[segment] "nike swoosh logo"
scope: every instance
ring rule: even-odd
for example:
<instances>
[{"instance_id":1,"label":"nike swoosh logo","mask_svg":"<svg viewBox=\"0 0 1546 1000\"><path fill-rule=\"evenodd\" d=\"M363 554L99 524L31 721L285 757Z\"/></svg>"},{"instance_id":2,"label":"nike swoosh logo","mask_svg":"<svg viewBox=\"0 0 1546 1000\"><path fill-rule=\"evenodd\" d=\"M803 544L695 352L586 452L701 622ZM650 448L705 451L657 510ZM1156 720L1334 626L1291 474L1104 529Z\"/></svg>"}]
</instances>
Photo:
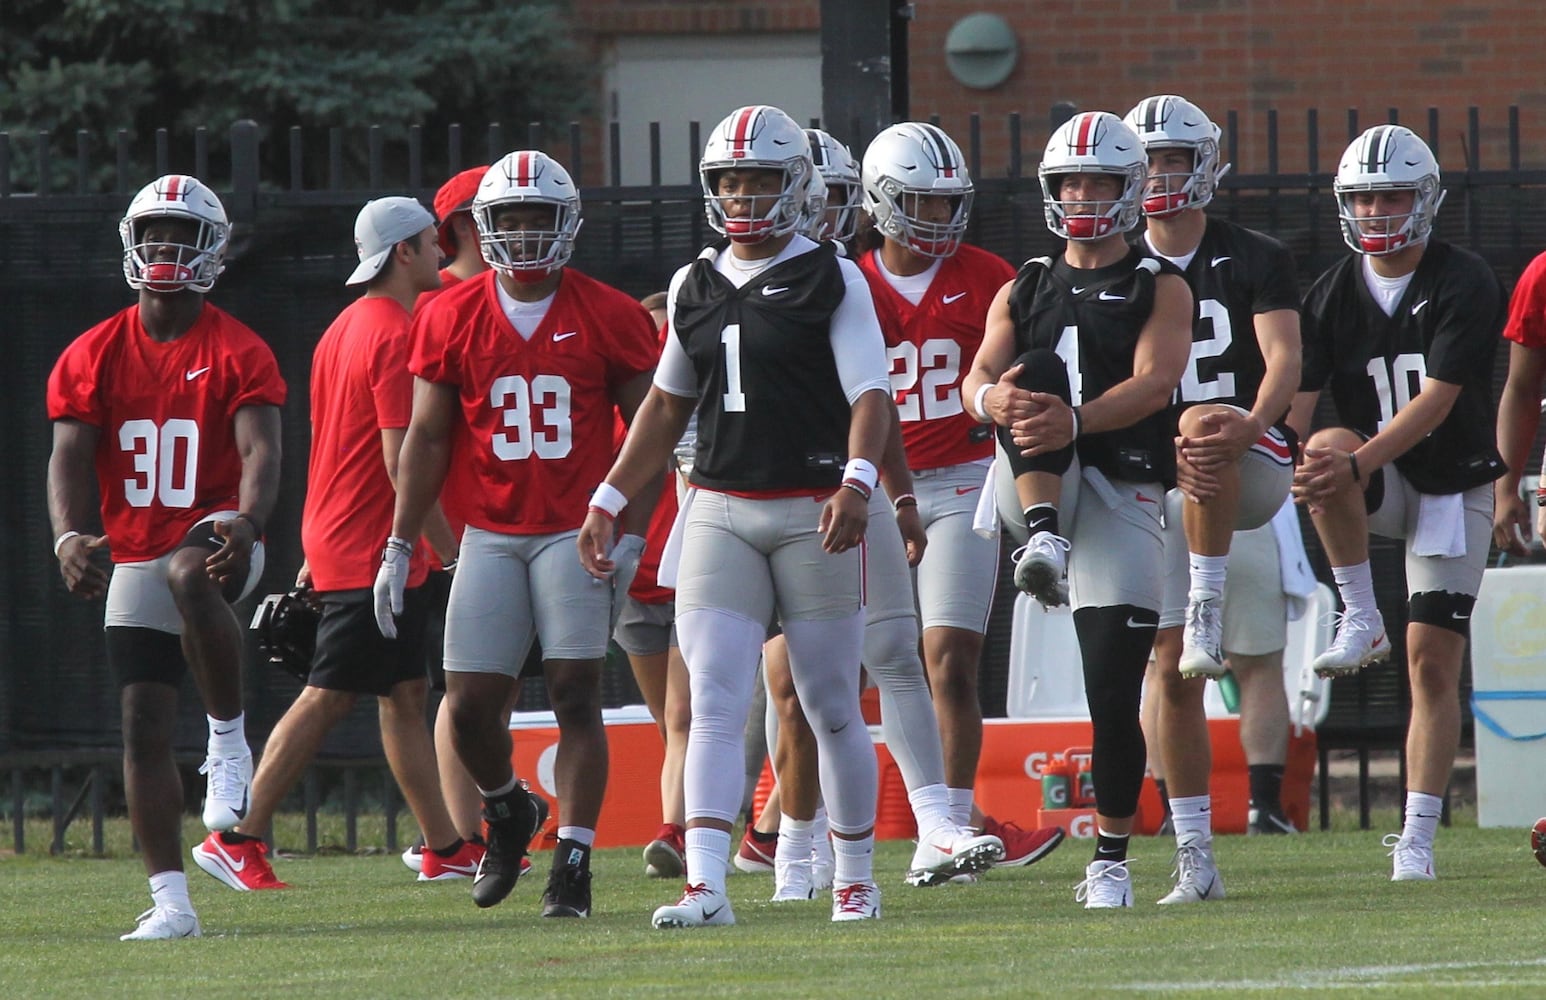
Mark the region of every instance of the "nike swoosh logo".
<instances>
[{"instance_id":1,"label":"nike swoosh logo","mask_svg":"<svg viewBox=\"0 0 1546 1000\"><path fill-rule=\"evenodd\" d=\"M1412 307L1410 312L1412 316L1416 316L1429 302L1431 300L1425 299Z\"/></svg>"},{"instance_id":2,"label":"nike swoosh logo","mask_svg":"<svg viewBox=\"0 0 1546 1000\"><path fill-rule=\"evenodd\" d=\"M475 875L479 866L473 863L466 863L464 864L443 864L442 866L445 870L459 873L470 877Z\"/></svg>"},{"instance_id":3,"label":"nike swoosh logo","mask_svg":"<svg viewBox=\"0 0 1546 1000\"><path fill-rule=\"evenodd\" d=\"M185 377L185 381L192 381L210 370L210 366L206 366L206 367L186 372Z\"/></svg>"},{"instance_id":4,"label":"nike swoosh logo","mask_svg":"<svg viewBox=\"0 0 1546 1000\"><path fill-rule=\"evenodd\" d=\"M1215 268L1221 263L1232 259L1232 256L1221 256L1213 257L1211 260L1210 266Z\"/></svg>"},{"instance_id":5,"label":"nike swoosh logo","mask_svg":"<svg viewBox=\"0 0 1546 1000\"><path fill-rule=\"evenodd\" d=\"M246 863L245 858L239 862L226 851L218 836L212 839L216 851L224 860L228 868L234 873L239 873L244 870Z\"/></svg>"},{"instance_id":6,"label":"nike swoosh logo","mask_svg":"<svg viewBox=\"0 0 1546 1000\"><path fill-rule=\"evenodd\" d=\"M1146 496L1140 492L1135 492L1135 499L1139 502L1152 504L1156 504L1157 501Z\"/></svg>"},{"instance_id":7,"label":"nike swoosh logo","mask_svg":"<svg viewBox=\"0 0 1546 1000\"><path fill-rule=\"evenodd\" d=\"M577 335L577 331L568 331L570 332L559 333L555 333L552 338L554 342L560 342Z\"/></svg>"},{"instance_id":8,"label":"nike swoosh logo","mask_svg":"<svg viewBox=\"0 0 1546 1000\"><path fill-rule=\"evenodd\" d=\"M1472 616L1469 614L1452 613L1452 618L1456 620L1467 620Z\"/></svg>"},{"instance_id":9,"label":"nike swoosh logo","mask_svg":"<svg viewBox=\"0 0 1546 1000\"><path fill-rule=\"evenodd\" d=\"M935 844L929 845L935 850L947 856L953 856L954 852L950 847L942 846Z\"/></svg>"},{"instance_id":10,"label":"nike swoosh logo","mask_svg":"<svg viewBox=\"0 0 1546 1000\"><path fill-rule=\"evenodd\" d=\"M234 726L226 730L220 730L217 728L213 730L213 735L228 735L236 731L236 727Z\"/></svg>"},{"instance_id":11,"label":"nike swoosh logo","mask_svg":"<svg viewBox=\"0 0 1546 1000\"><path fill-rule=\"evenodd\" d=\"M1155 623L1149 622L1141 622L1130 616L1126 622L1127 627L1132 628L1144 628L1155 627Z\"/></svg>"},{"instance_id":12,"label":"nike swoosh logo","mask_svg":"<svg viewBox=\"0 0 1546 1000\"><path fill-rule=\"evenodd\" d=\"M839 734L848 728L850 721L846 721L840 726L829 728L829 733L833 735Z\"/></svg>"},{"instance_id":13,"label":"nike swoosh logo","mask_svg":"<svg viewBox=\"0 0 1546 1000\"><path fill-rule=\"evenodd\" d=\"M1085 288L1080 286L1071 286L1071 291L1075 294L1082 294Z\"/></svg>"},{"instance_id":14,"label":"nike swoosh logo","mask_svg":"<svg viewBox=\"0 0 1546 1000\"><path fill-rule=\"evenodd\" d=\"M945 304L950 304L964 297L968 293L964 292L959 292L952 295L948 295L942 296L942 302Z\"/></svg>"},{"instance_id":15,"label":"nike swoosh logo","mask_svg":"<svg viewBox=\"0 0 1546 1000\"><path fill-rule=\"evenodd\" d=\"M1098 298L1102 301L1125 301L1125 296L1116 295L1104 290L1100 292Z\"/></svg>"},{"instance_id":16,"label":"nike swoosh logo","mask_svg":"<svg viewBox=\"0 0 1546 1000\"><path fill-rule=\"evenodd\" d=\"M980 489L980 487L966 487L964 488L956 488L955 492L957 496L962 496Z\"/></svg>"},{"instance_id":17,"label":"nike swoosh logo","mask_svg":"<svg viewBox=\"0 0 1546 1000\"><path fill-rule=\"evenodd\" d=\"M779 294L788 290L789 286L767 286L762 289L762 295L769 296Z\"/></svg>"},{"instance_id":18,"label":"nike swoosh logo","mask_svg":"<svg viewBox=\"0 0 1546 1000\"><path fill-rule=\"evenodd\" d=\"M711 911L706 909L704 912L704 917L705 921L711 920L720 912L724 909L723 903L721 906L717 907Z\"/></svg>"}]
</instances>

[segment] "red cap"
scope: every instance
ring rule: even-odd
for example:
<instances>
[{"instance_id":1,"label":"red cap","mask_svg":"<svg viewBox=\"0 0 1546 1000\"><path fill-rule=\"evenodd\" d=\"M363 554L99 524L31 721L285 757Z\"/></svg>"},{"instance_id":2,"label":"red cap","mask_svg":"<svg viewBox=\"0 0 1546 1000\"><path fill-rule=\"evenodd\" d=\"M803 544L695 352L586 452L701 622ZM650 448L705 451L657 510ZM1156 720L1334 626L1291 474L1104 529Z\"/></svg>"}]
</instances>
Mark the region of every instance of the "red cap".
<instances>
[{"instance_id":1,"label":"red cap","mask_svg":"<svg viewBox=\"0 0 1546 1000\"><path fill-rule=\"evenodd\" d=\"M434 213L438 220L439 243L446 256L451 257L455 251L448 241L448 223L451 217L458 212L470 210L474 198L481 182L490 167L483 165L465 170L451 177L437 192L433 203Z\"/></svg>"}]
</instances>

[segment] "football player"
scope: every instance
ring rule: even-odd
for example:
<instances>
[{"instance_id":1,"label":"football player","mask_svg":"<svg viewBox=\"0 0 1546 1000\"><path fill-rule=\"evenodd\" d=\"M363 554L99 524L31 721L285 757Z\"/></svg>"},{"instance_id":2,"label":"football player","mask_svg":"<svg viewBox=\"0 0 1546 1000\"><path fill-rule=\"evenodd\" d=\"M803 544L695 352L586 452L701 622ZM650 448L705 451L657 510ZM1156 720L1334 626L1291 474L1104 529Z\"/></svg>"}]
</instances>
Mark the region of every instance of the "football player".
<instances>
[{"instance_id":1,"label":"football player","mask_svg":"<svg viewBox=\"0 0 1546 1000\"><path fill-rule=\"evenodd\" d=\"M725 883L732 827L742 798L743 769L724 765L742 758L742 737L764 638L777 610L789 648L794 681L816 734L835 853L832 918L837 921L876 919L881 906L871 867L877 782L876 758L861 716L858 689L863 616L861 548L891 415L881 336L865 281L855 265L800 234L812 162L805 133L781 109L755 104L734 112L712 129L699 167L710 224L728 240L710 247L673 277L668 294L670 331L652 389L613 469L594 495L580 540L579 559L594 576L612 569L605 552L614 521L668 456L697 408L698 435L676 570L678 639L690 672L692 713L684 783L688 885L679 902L655 910L655 927L699 927L734 923Z\"/></svg>"},{"instance_id":2,"label":"football player","mask_svg":"<svg viewBox=\"0 0 1546 1000\"><path fill-rule=\"evenodd\" d=\"M409 368L416 375L414 407L400 462L396 511L375 588L378 626L394 635L415 546L428 512L444 487L449 513L467 524L447 608L444 659L448 702L457 754L483 794L489 842L472 887L478 906L495 906L513 890L530 841L545 818L545 800L521 786L512 770L507 707L534 636L541 641L545 677L560 733L554 780L562 817L542 911L548 917L587 917L591 909L590 854L606 782L608 758L600 707L600 674L608 639L613 587L584 574L575 563L572 546L585 499L612 462L614 407L630 420L647 388L656 353L655 329L635 300L567 266L582 219L579 195L566 169L543 151L519 150L498 160L481 182L472 209L489 270L441 294L416 317ZM619 549L637 559L653 496L628 516Z\"/></svg>"},{"instance_id":3,"label":"football player","mask_svg":"<svg viewBox=\"0 0 1546 1000\"><path fill-rule=\"evenodd\" d=\"M431 741L424 725L428 681L423 667L431 597L425 587L429 570L422 545L412 561L398 639L385 639L376 628L371 589L377 572L374 544L390 525L399 452L412 405L412 378L407 367L411 310L418 295L438 284L440 254L432 215L411 197L388 197L366 203L357 217L354 234L360 260L347 282L365 291L332 322L315 349L311 377L311 449L301 531L305 560L296 582L313 588L321 609L316 648L304 688L270 733L252 788L250 807L237 832L213 833L192 852L197 865L237 891L286 888L274 875L262 837L282 801L302 775L329 732L348 715L362 694L378 698L382 743L389 765L429 847L420 853L422 882L471 878L484 851L460 838L441 797ZM435 551L453 553L456 542L443 518L431 520Z\"/></svg>"},{"instance_id":4,"label":"football player","mask_svg":"<svg viewBox=\"0 0 1546 1000\"><path fill-rule=\"evenodd\" d=\"M1138 222L1148 167L1139 137L1118 117L1102 111L1078 114L1053 132L1039 168L1048 227L1068 242L1058 259L1033 258L994 297L981 347L962 389L976 419L995 424L1028 539L1016 560L1016 583L1047 605L1065 600L1062 582L1066 564L1093 732L1093 774L1097 804L1097 846L1077 895L1090 909L1133 905L1126 854L1145 768L1145 746L1138 720L1142 681L1162 602L1162 503L1175 456L1166 409L1186 363L1191 336L1192 298L1184 277L1175 266L1127 244L1124 235Z\"/></svg>"},{"instance_id":5,"label":"football player","mask_svg":"<svg viewBox=\"0 0 1546 1000\"><path fill-rule=\"evenodd\" d=\"M1532 530L1530 507L1520 495L1520 482L1531 459L1529 452L1536 435L1543 386L1546 382L1546 252L1534 258L1521 275L1511 297L1504 337L1511 342L1507 380L1499 400L1496 439L1508 469L1494 484L1494 542L1500 550L1523 556ZM1537 486L1536 507L1542 522L1536 528L1538 537L1546 538L1546 495Z\"/></svg>"},{"instance_id":6,"label":"football player","mask_svg":"<svg viewBox=\"0 0 1546 1000\"><path fill-rule=\"evenodd\" d=\"M1198 106L1176 95L1161 95L1143 99L1124 120L1139 135L1148 158L1143 248L1184 270L1196 302L1190 358L1178 390L1177 486L1168 495L1165 534L1168 584L1154 651L1159 705L1158 740L1177 842L1177 887L1158 902L1168 904L1223 898L1224 887L1212 855L1209 740L1203 704L1205 686L1192 679L1222 677L1226 649L1253 726L1274 724L1269 754L1280 771L1286 754L1288 709L1281 676L1281 651L1286 642L1287 606L1279 580L1277 548L1269 522L1288 497L1296 441L1284 422L1298 386L1300 369L1299 296L1293 256L1280 241L1204 213L1228 165L1221 162L1219 129ZM1225 588L1234 534L1254 530L1262 535L1245 541L1233 559L1244 586ZM1277 802L1277 792L1263 787L1260 800ZM1266 773L1252 770L1261 785ZM1242 737L1248 728L1242 709Z\"/></svg>"},{"instance_id":7,"label":"football player","mask_svg":"<svg viewBox=\"0 0 1546 1000\"><path fill-rule=\"evenodd\" d=\"M125 784L132 826L150 882L153 906L124 941L200 936L200 923L191 905L179 845L183 790L172 751L179 682L191 670L208 717L207 791L202 820L211 831L232 829L246 815L252 767L242 712L241 629L229 605L255 588L264 564L263 526L276 500L280 466L280 411L287 391L270 348L249 328L205 300L223 268L231 227L221 202L205 184L190 175L161 176L137 192L120 224L124 274L138 301L78 337L57 360L46 389L54 442L48 470L49 508L60 572L70 592L87 600L105 596L107 659L121 689ZM98 501L103 533L93 533L93 500ZM111 551L111 578L100 559Z\"/></svg>"},{"instance_id":8,"label":"football player","mask_svg":"<svg viewBox=\"0 0 1546 1000\"><path fill-rule=\"evenodd\" d=\"M1406 745L1407 779L1404 829L1389 836L1394 880L1433 880L1433 841L1460 734L1459 681L1475 599L1488 556L1493 516L1493 483L1506 469L1495 443L1490 382L1494 354L1505 319L1503 289L1488 265L1475 254L1431 236L1434 219L1444 196L1438 163L1426 143L1406 127L1379 124L1352 141L1339 162L1334 187L1344 239L1354 252L1320 275L1303 303L1304 367L1291 419L1304 436L1320 392L1329 384L1341 426L1322 428L1308 439L1292 492L1309 510L1330 562L1343 607L1332 644L1313 664L1321 676L1348 675L1390 654L1391 645L1375 599L1368 554L1370 532L1405 540L1409 620L1406 637L1412 704Z\"/></svg>"}]
</instances>

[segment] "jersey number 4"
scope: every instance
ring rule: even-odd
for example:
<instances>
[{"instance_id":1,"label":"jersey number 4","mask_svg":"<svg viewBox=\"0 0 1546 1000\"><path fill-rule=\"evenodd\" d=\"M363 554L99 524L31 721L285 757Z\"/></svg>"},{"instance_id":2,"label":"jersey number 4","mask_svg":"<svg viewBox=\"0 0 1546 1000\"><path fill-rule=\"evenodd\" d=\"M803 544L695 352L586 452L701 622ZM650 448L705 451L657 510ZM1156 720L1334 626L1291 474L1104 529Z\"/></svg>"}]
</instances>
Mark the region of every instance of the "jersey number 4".
<instances>
[{"instance_id":1,"label":"jersey number 4","mask_svg":"<svg viewBox=\"0 0 1546 1000\"><path fill-rule=\"evenodd\" d=\"M562 459L571 452L573 441L571 414L571 388L566 379L557 375L538 375L529 379L519 375L506 375L495 380L490 390L490 405L501 414L505 432L493 434L492 445L495 456L504 461L522 461L535 455L538 459Z\"/></svg>"},{"instance_id":2,"label":"jersey number 4","mask_svg":"<svg viewBox=\"0 0 1546 1000\"><path fill-rule=\"evenodd\" d=\"M199 429L196 420L172 417L161 424L149 419L127 420L118 431L119 449L132 454L135 478L123 480L126 502L132 507L148 507L155 501L168 508L188 508L193 506L197 492Z\"/></svg>"},{"instance_id":3,"label":"jersey number 4","mask_svg":"<svg viewBox=\"0 0 1546 1000\"><path fill-rule=\"evenodd\" d=\"M952 339L935 338L926 340L920 346L904 341L888 349L888 359L891 365L890 381L900 420L904 422L948 418L963 412L959 386L961 353L959 344Z\"/></svg>"}]
</instances>

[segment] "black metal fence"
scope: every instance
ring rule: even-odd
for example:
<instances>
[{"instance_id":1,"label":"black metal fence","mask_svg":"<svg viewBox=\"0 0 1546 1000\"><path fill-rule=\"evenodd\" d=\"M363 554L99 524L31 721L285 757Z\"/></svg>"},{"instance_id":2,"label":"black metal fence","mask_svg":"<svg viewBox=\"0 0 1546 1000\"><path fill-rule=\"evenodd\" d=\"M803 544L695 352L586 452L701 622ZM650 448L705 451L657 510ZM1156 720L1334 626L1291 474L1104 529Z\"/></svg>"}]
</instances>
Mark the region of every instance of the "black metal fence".
<instances>
[{"instance_id":1,"label":"black metal fence","mask_svg":"<svg viewBox=\"0 0 1546 1000\"><path fill-rule=\"evenodd\" d=\"M32 176L53 177L45 141L0 132L0 338L8 350L0 402L7 472L0 480L6 556L0 576L0 752L114 748L119 738L117 699L102 653L101 608L71 600L57 578L44 497L44 476L51 438L43 399L46 376L59 353L78 333L133 300L121 277L116 225L133 190L163 172L192 171L219 190L235 225L228 270L211 297L270 341L287 382L282 499L269 524L270 565L260 593L284 588L300 563L299 520L308 448L307 387L311 352L318 335L354 294L342 284L354 263L351 223L361 203L387 193L407 193L429 203L442 176L426 174L425 163L444 164L447 173L525 144L540 145L543 128L467 130L453 126L444 137L390 136L378 129L261 138L257 125L239 122L220 143L201 131L190 149L174 148L164 131L144 143L122 132L107 140L81 135L71 190L16 191L10 169L19 156L37 158ZM688 149L663 150L658 127L650 128L651 185L582 187L586 223L572 265L639 297L658 289L711 238L696 184L659 184L668 157L696 165L702 129L693 124ZM1226 176L1213 211L1282 238L1294 250L1303 284L1345 252L1330 191L1338 149L1319 149L1320 115L1311 111L1305 123L1309 154L1299 170L1276 160L1280 121L1268 112L1269 173ZM1435 232L1484 256L1509 286L1546 240L1546 171L1520 169L1518 110L1509 108L1510 163L1493 167L1474 161L1445 170L1448 198ZM1036 166L1045 132L1013 116L1008 119L1009 150L1003 163L983 163L982 122L974 117L961 140L979 187L970 240L1015 262L1059 248L1045 226ZM1393 668L1337 683L1329 729L1389 734L1405 725L1405 671ZM1001 587L982 670L984 711L1002 715L1006 698L1010 586ZM254 668L245 680L251 730L260 740L295 695L295 681ZM1378 590L1401 664L1404 603L1399 559L1392 546L1375 546ZM377 754L374 712L365 705L331 737L323 752L338 758ZM581 126L571 125L556 151L576 176L585 176L591 151ZM176 738L179 750L197 750L205 741L202 717L190 687ZM260 177L259 141L288 143L287 174ZM630 695L633 682L621 667L608 675L610 704ZM612 126L605 175L621 177L619 130ZM1476 151L1481 117L1474 108L1463 125ZM1437 138L1442 123L1429 111L1417 131ZM1349 138L1369 123L1350 110L1346 119ZM1226 134L1238 133L1238 115L1225 115ZM1495 377L1500 385L1507 352L1500 351ZM540 688L527 689L540 708Z\"/></svg>"}]
</instances>

